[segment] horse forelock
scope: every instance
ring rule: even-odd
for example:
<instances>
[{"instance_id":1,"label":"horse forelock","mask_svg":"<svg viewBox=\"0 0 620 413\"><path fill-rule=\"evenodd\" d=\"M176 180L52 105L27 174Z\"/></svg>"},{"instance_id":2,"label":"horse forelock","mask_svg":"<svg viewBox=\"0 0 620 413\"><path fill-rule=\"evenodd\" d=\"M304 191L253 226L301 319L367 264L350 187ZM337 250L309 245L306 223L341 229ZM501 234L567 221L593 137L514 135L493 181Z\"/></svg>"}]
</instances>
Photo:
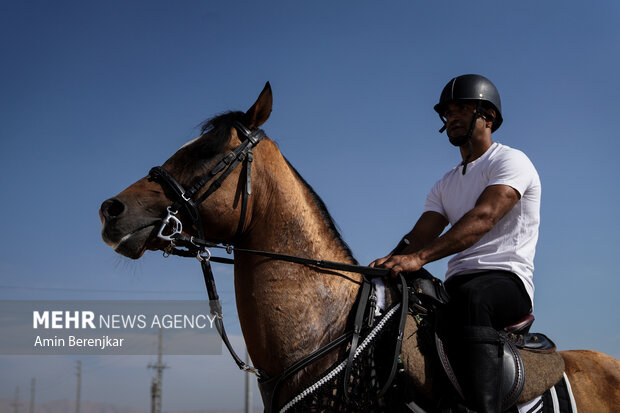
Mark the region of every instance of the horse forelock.
<instances>
[{"instance_id":1,"label":"horse forelock","mask_svg":"<svg viewBox=\"0 0 620 413\"><path fill-rule=\"evenodd\" d=\"M316 205L322 217L328 226L329 230L347 255L355 264L359 264L355 258L349 246L342 237L338 226L328 210L324 202L311 186L290 163L285 157L285 159L287 164L302 184L303 184L310 194Z\"/></svg>"},{"instance_id":2,"label":"horse forelock","mask_svg":"<svg viewBox=\"0 0 620 413\"><path fill-rule=\"evenodd\" d=\"M244 112L236 111L229 111L211 118L207 120L200 125L201 135L208 135L198 141L198 148L202 156L214 155L220 153L231 138L230 130L238 122L243 123L245 116Z\"/></svg>"},{"instance_id":3,"label":"horse forelock","mask_svg":"<svg viewBox=\"0 0 620 413\"><path fill-rule=\"evenodd\" d=\"M185 184L188 184L187 179L197 178L196 174L205 173L210 163L205 161L215 157L223 152L230 141L232 135L230 133L236 122L243 122L245 114L239 111L230 111L213 117L200 124L200 136L184 144L165 164L171 173L176 174L177 178Z\"/></svg>"}]
</instances>

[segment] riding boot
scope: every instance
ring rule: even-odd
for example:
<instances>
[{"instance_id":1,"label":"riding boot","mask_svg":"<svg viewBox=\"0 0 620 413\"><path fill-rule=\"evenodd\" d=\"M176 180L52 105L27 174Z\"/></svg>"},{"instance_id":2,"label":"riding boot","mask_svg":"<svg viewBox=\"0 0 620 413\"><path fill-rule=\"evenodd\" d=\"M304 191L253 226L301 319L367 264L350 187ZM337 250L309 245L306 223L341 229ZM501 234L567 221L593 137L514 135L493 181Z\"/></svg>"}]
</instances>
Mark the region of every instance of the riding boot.
<instances>
[{"instance_id":1,"label":"riding boot","mask_svg":"<svg viewBox=\"0 0 620 413\"><path fill-rule=\"evenodd\" d=\"M502 412L501 388L502 384L503 350L503 342L497 331L490 327L475 326L463 328L461 337L462 347L462 369L461 373L463 390L467 401L479 413L498 413Z\"/></svg>"}]
</instances>

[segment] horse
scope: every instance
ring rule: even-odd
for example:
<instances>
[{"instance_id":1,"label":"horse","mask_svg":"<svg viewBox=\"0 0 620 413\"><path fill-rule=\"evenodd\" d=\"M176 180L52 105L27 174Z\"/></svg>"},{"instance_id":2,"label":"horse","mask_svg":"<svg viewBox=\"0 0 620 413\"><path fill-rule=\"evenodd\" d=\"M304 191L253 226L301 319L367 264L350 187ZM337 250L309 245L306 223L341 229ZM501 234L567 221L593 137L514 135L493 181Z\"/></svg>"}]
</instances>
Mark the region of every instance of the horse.
<instances>
[{"instance_id":1,"label":"horse","mask_svg":"<svg viewBox=\"0 0 620 413\"><path fill-rule=\"evenodd\" d=\"M200 236L209 242L235 245L234 280L236 303L243 336L251 359L265 376L275 376L347 332L363 283L364 275L351 271L339 271L257 255L247 251L258 250L357 265L349 246L344 242L323 201L286 159L272 140L265 136L253 140L242 156L238 149L270 116L273 101L271 88L268 82L249 110L227 112L204 122L199 137L180 148L156 172L167 176L165 185L151 173L103 203L99 212L103 227L102 238L115 252L136 260L148 250L170 250L170 237L160 236L172 225L187 238ZM578 350L557 352L573 391L577 409L581 412L613 412L620 406L620 363L612 357L594 351ZM402 362L408 385L404 392L419 405L431 405L436 381L428 359L419 349L417 323L408 315L402 347ZM348 345L343 343L292 374L280 386L272 407L280 408L339 360ZM194 212L182 200L174 205L185 212L171 211L172 195L185 199L184 188L192 188L201 201L192 203ZM386 290L386 309L398 302L399 294L394 283L388 282ZM216 188L205 188L204 175L220 178ZM540 360L534 354L530 361L526 360L526 372L535 371ZM228 166L244 158L250 161L237 168ZM529 389L528 398L541 393L541 388Z\"/></svg>"}]
</instances>

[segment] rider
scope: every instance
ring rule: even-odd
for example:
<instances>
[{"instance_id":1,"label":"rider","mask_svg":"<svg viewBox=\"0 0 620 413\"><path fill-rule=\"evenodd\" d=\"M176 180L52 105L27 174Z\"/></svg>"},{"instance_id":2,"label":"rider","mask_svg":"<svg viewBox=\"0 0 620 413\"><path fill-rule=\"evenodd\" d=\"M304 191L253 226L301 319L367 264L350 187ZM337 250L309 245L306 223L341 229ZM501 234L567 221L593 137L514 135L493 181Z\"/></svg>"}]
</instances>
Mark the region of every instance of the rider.
<instances>
[{"instance_id":1,"label":"rider","mask_svg":"<svg viewBox=\"0 0 620 413\"><path fill-rule=\"evenodd\" d=\"M461 383L468 402L479 412L501 412L499 338L496 331L518 320L531 311L533 299L533 262L538 235L541 186L536 169L523 152L493 141L491 136L502 124L501 102L497 88L486 78L479 75L463 75L452 79L442 91L439 102L433 107L442 120L450 142L459 148L462 162L446 174L433 186L427 198L423 213L413 228L388 256L376 260L370 265L390 269L392 273L423 271L422 265L455 254L448 264L445 286L451 298L447 310L452 340L458 340L458 347L468 355L462 359ZM451 228L441 235L448 223Z\"/></svg>"}]
</instances>

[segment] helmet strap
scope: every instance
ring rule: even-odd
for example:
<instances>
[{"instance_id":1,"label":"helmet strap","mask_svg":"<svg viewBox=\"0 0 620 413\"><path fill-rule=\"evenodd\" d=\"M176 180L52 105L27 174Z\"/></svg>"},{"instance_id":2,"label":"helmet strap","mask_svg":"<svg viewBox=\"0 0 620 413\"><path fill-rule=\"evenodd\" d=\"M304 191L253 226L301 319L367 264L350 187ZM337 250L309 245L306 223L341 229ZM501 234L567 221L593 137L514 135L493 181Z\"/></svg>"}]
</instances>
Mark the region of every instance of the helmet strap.
<instances>
[{"instance_id":1,"label":"helmet strap","mask_svg":"<svg viewBox=\"0 0 620 413\"><path fill-rule=\"evenodd\" d=\"M473 134L475 127L476 121L478 117L485 116L482 109L482 105L480 101L478 101L475 112L470 125L468 132L464 135L459 136L455 137L449 137L449 141L455 146L459 147L463 145L468 142L471 138ZM445 130L445 124L444 127L440 131Z\"/></svg>"},{"instance_id":2,"label":"helmet strap","mask_svg":"<svg viewBox=\"0 0 620 413\"><path fill-rule=\"evenodd\" d=\"M454 145L459 147L467 143L469 148L468 154L465 158L461 164L463 168L462 174L465 175L467 167L468 162L472 155L473 150L473 146L471 140L477 119L479 117L484 117L484 112L482 106L482 101L477 102L476 110L473 117L467 134L453 138L449 137L450 142Z\"/></svg>"},{"instance_id":3,"label":"helmet strap","mask_svg":"<svg viewBox=\"0 0 620 413\"><path fill-rule=\"evenodd\" d=\"M471 158L473 150L473 146L471 142L471 139L469 139L468 142L468 147L469 151L468 154L461 164L463 166L462 175L465 175L468 163L469 163L469 159Z\"/></svg>"},{"instance_id":4,"label":"helmet strap","mask_svg":"<svg viewBox=\"0 0 620 413\"><path fill-rule=\"evenodd\" d=\"M447 126L447 124L444 118L440 115L440 119L442 120L443 124L443 125L439 130L440 135L442 133L446 130Z\"/></svg>"}]
</instances>

